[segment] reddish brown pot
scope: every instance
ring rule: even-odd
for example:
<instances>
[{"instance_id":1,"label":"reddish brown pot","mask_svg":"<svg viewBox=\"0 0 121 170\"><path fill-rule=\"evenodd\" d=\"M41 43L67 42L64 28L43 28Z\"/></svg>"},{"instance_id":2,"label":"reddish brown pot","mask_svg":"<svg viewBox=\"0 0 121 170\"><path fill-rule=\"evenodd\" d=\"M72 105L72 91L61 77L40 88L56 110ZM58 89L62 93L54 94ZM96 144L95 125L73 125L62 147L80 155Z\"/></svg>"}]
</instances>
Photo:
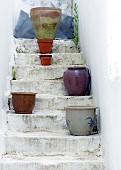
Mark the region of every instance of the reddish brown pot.
<instances>
[{"instance_id":1,"label":"reddish brown pot","mask_svg":"<svg viewBox=\"0 0 121 170\"><path fill-rule=\"evenodd\" d=\"M35 105L35 95L38 93L30 92L13 92L11 93L12 97L12 101L13 107L15 111L15 113L20 114L31 114L33 109Z\"/></svg>"},{"instance_id":2,"label":"reddish brown pot","mask_svg":"<svg viewBox=\"0 0 121 170\"><path fill-rule=\"evenodd\" d=\"M52 55L40 55L41 64L46 66L51 65L51 63Z\"/></svg>"},{"instance_id":3,"label":"reddish brown pot","mask_svg":"<svg viewBox=\"0 0 121 170\"><path fill-rule=\"evenodd\" d=\"M53 40L51 39L37 39L38 44L40 53L47 54L45 53L50 53L52 48Z\"/></svg>"}]
</instances>

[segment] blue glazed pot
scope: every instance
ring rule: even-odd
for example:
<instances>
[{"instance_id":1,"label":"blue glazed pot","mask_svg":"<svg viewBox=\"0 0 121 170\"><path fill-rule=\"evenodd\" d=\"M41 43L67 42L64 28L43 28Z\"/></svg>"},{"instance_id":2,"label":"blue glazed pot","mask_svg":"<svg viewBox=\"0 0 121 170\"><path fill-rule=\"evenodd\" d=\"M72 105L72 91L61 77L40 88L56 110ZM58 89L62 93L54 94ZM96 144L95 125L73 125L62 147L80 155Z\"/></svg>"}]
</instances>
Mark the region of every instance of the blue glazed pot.
<instances>
[{"instance_id":1,"label":"blue glazed pot","mask_svg":"<svg viewBox=\"0 0 121 170\"><path fill-rule=\"evenodd\" d=\"M67 125L71 135L84 136L90 135L92 133L93 129L96 125L96 117L95 110L96 112L96 107L86 106L85 107L79 106L69 106L65 108L66 110L66 119Z\"/></svg>"}]
</instances>

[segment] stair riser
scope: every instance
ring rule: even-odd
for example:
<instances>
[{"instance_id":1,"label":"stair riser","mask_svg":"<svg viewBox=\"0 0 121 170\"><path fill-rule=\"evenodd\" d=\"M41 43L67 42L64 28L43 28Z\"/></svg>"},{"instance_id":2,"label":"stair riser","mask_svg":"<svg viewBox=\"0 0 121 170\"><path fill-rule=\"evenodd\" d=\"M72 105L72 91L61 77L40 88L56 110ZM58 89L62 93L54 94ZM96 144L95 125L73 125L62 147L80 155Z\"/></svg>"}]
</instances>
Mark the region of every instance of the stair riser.
<instances>
[{"instance_id":1,"label":"stair riser","mask_svg":"<svg viewBox=\"0 0 121 170\"><path fill-rule=\"evenodd\" d=\"M61 114L57 116L52 116L46 115L48 116L37 115L31 114L33 115L19 115L11 114L7 114L7 118L6 122L7 126L7 130L13 131L30 132L48 131L53 132L60 132L58 131L65 133L63 132L67 133L67 128L66 124L65 115L63 114Z\"/></svg>"},{"instance_id":2,"label":"stair riser","mask_svg":"<svg viewBox=\"0 0 121 170\"><path fill-rule=\"evenodd\" d=\"M30 53L28 54L38 53L39 51L38 45L36 40L35 39L31 40L33 39L29 40L31 39L15 39L15 49L17 53ZM54 40L53 45L52 52L55 53L78 53L79 51L76 47L73 41L71 40Z\"/></svg>"},{"instance_id":3,"label":"stair riser","mask_svg":"<svg viewBox=\"0 0 121 170\"><path fill-rule=\"evenodd\" d=\"M84 65L85 63L85 61L83 57L80 53L59 53L61 54L56 53L54 54L52 54L52 59L51 64L53 65L57 64L55 65ZM40 58L39 59L39 54L28 54L20 53L16 53L14 54L15 64L20 65L41 65Z\"/></svg>"},{"instance_id":4,"label":"stair riser","mask_svg":"<svg viewBox=\"0 0 121 170\"><path fill-rule=\"evenodd\" d=\"M45 110L45 109L50 110L65 110L63 109L67 106L93 106L93 102L92 97L74 97L76 96L72 97L48 97L48 98L46 97L36 98L35 107L34 106L34 111ZM10 107L12 111L12 103L10 100Z\"/></svg>"},{"instance_id":5,"label":"stair riser","mask_svg":"<svg viewBox=\"0 0 121 170\"><path fill-rule=\"evenodd\" d=\"M59 66L55 67L49 66L43 67L45 66L32 66L34 67L26 66L22 66L18 67L20 66L16 67L18 66L14 67L14 68L16 71L16 78L17 80L21 79L28 80L32 80L41 81L42 79L45 80L55 80L62 79L64 73L67 69L68 66Z\"/></svg>"},{"instance_id":6,"label":"stair riser","mask_svg":"<svg viewBox=\"0 0 121 170\"><path fill-rule=\"evenodd\" d=\"M100 139L98 138L77 138L79 137L67 138L62 136L58 137L45 136L39 137L39 134L38 137L27 137L23 136L19 137L15 136L16 137L6 137L5 139L6 149L6 153L9 154L22 154L31 156L33 155L42 156L48 155L48 156L66 155L71 156L69 155L75 156L79 155L83 155L87 152L89 153L87 154L93 153L94 155L98 153L100 150Z\"/></svg>"},{"instance_id":7,"label":"stair riser","mask_svg":"<svg viewBox=\"0 0 121 170\"><path fill-rule=\"evenodd\" d=\"M84 162L80 163L78 162L76 163L72 161L73 162L63 163L57 163L49 164L49 162L47 166L47 161L45 164L43 163L34 162L30 163L25 163L27 162L22 163L16 162L18 163L8 163L4 164L4 163L2 164L1 162L0 166L0 170L104 170L105 168L104 169L104 164L101 162L97 162L99 163L95 162L91 163L92 162Z\"/></svg>"},{"instance_id":8,"label":"stair riser","mask_svg":"<svg viewBox=\"0 0 121 170\"><path fill-rule=\"evenodd\" d=\"M67 93L64 86L63 80L56 80L40 81L41 82L37 81L39 82L35 81L17 81L13 80L15 81L11 81L11 91L14 92L18 92L22 91L24 92L29 91L33 92L32 91L42 94L47 94L58 95L56 94L61 95L67 95Z\"/></svg>"}]
</instances>

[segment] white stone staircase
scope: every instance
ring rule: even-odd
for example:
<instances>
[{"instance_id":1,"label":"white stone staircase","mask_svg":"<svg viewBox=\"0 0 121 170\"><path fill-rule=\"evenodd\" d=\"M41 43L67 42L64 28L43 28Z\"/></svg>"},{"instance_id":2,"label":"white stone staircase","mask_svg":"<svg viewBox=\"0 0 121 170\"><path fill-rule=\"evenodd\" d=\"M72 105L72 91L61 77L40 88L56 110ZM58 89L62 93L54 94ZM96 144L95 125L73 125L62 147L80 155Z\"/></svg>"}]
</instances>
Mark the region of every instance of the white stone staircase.
<instances>
[{"instance_id":1,"label":"white stone staircase","mask_svg":"<svg viewBox=\"0 0 121 170\"><path fill-rule=\"evenodd\" d=\"M63 77L63 72L70 66L81 66L86 65L85 61L82 55L75 47L74 43L70 40L66 41L62 40L55 40L53 47L53 60L51 66L41 66L38 54L38 48L36 40L27 40L19 39L15 40L16 50L14 53L14 59L11 66L17 71L16 80L11 80L10 83L11 87L11 91L31 91L38 92L36 98L36 102L35 107L32 114L15 114L11 102L11 96L9 96L9 110L6 110L6 114L4 114L4 123L5 127L3 137L4 151L1 157L0 164L0 170L105 170L103 155L101 149L101 142L100 135L98 134L87 136L71 136L66 126L65 113L64 107L70 105L93 106L93 96L68 96L64 88L62 77Z\"/></svg>"}]
</instances>

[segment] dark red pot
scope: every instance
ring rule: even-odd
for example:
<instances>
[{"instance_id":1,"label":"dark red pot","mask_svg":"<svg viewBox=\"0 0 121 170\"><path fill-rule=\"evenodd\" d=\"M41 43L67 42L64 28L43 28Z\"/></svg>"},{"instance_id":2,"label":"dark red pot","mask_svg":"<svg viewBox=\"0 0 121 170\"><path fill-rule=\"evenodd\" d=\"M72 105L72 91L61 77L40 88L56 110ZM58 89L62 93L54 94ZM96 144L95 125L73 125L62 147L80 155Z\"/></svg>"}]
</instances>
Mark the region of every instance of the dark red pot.
<instances>
[{"instance_id":1,"label":"dark red pot","mask_svg":"<svg viewBox=\"0 0 121 170\"><path fill-rule=\"evenodd\" d=\"M51 65L51 63L52 55L46 55L42 54L44 55L40 55L40 59L41 63L43 66L47 66Z\"/></svg>"},{"instance_id":2,"label":"dark red pot","mask_svg":"<svg viewBox=\"0 0 121 170\"><path fill-rule=\"evenodd\" d=\"M69 69L64 72L63 79L65 88L68 94L68 95L75 96L81 96L85 95L87 90L90 83L90 79L89 70L85 67L70 67Z\"/></svg>"}]
</instances>

